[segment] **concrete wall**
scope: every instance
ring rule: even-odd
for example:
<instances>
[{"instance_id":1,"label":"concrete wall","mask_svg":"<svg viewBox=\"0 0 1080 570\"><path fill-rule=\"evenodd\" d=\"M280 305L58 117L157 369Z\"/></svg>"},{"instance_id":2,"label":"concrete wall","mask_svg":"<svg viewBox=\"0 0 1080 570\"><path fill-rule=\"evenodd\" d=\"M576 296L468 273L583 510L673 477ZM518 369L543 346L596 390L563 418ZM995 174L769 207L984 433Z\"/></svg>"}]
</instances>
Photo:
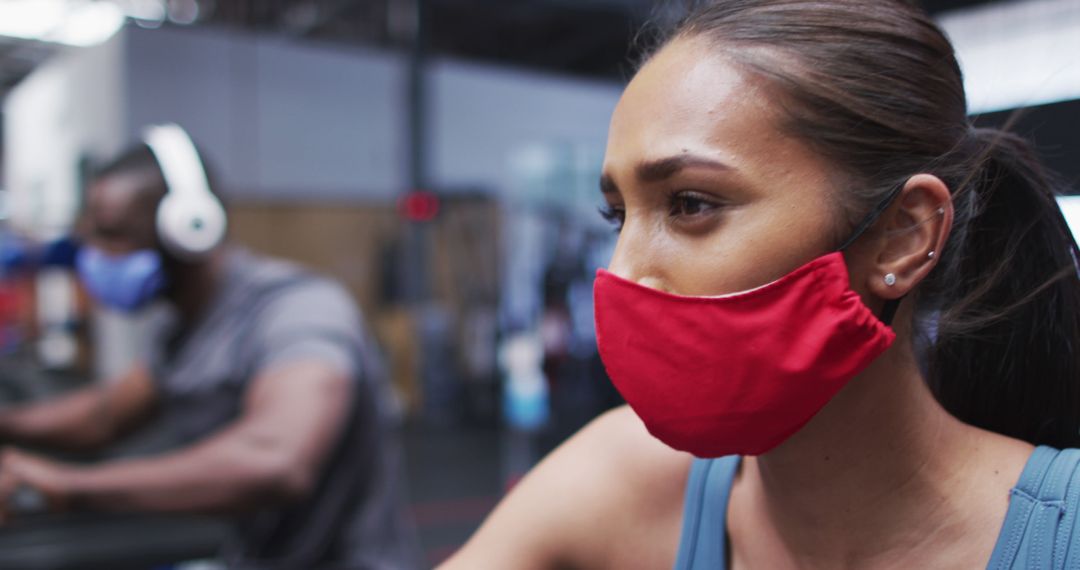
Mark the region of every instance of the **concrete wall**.
<instances>
[{"instance_id":1,"label":"concrete wall","mask_svg":"<svg viewBox=\"0 0 1080 570\"><path fill-rule=\"evenodd\" d=\"M216 166L222 180L235 196L246 199L390 199L407 188L407 61L398 54L297 42L285 39L242 35L211 30L129 30L127 66L131 126L172 119L187 126ZM587 144L602 148L609 118L621 88L617 85L444 60L434 61L429 79L430 138L429 155L432 183L443 188L481 188L497 192L512 187L509 158L521 146L556 143Z\"/></svg>"},{"instance_id":2,"label":"concrete wall","mask_svg":"<svg viewBox=\"0 0 1080 570\"><path fill-rule=\"evenodd\" d=\"M444 187L466 187L473 185L504 191L515 188L518 174L512 171L512 158L524 151L539 147L567 149L585 147L596 149L599 156L604 147L610 118L622 86L614 83L580 81L556 76L494 68L454 61L442 61L434 65L431 73L432 143L432 177Z\"/></svg>"},{"instance_id":3,"label":"concrete wall","mask_svg":"<svg viewBox=\"0 0 1080 570\"><path fill-rule=\"evenodd\" d=\"M225 187L238 198L380 198L394 195L403 183L405 149L400 133L404 124L404 67L400 56L304 45L277 39L210 30L130 30L127 62L132 126L170 120L185 125L203 148Z\"/></svg>"}]
</instances>

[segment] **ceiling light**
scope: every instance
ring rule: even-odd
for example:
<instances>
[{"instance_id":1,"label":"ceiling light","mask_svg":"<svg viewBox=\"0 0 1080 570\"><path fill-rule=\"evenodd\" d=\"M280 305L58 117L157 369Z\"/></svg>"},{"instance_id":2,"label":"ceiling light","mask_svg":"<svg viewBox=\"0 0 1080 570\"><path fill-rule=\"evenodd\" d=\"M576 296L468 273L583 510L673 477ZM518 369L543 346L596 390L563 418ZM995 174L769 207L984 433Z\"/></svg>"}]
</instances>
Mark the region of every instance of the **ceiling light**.
<instances>
[{"instance_id":1,"label":"ceiling light","mask_svg":"<svg viewBox=\"0 0 1080 570\"><path fill-rule=\"evenodd\" d=\"M78 46L86 46L103 42L116 33L123 25L124 13L112 2L81 0L4 0L0 5L0 36Z\"/></svg>"},{"instance_id":2,"label":"ceiling light","mask_svg":"<svg viewBox=\"0 0 1080 570\"><path fill-rule=\"evenodd\" d=\"M0 3L0 35L22 39L38 40L42 38L57 26L63 19L66 13L67 3L60 0L10 0Z\"/></svg>"},{"instance_id":3,"label":"ceiling light","mask_svg":"<svg viewBox=\"0 0 1080 570\"><path fill-rule=\"evenodd\" d=\"M87 3L74 8L59 27L45 36L44 40L74 46L88 46L102 43L117 33L122 27L125 21L125 17L122 11L113 3L99 1Z\"/></svg>"}]
</instances>

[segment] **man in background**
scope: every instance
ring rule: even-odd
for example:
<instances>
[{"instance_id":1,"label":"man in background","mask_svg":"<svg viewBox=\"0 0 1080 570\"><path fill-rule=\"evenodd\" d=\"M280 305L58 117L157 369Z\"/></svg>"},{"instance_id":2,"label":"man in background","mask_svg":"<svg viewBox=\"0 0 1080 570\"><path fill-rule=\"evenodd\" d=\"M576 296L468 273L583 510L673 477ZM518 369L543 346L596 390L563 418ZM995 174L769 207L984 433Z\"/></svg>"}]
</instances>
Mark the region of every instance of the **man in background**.
<instances>
[{"instance_id":1,"label":"man in background","mask_svg":"<svg viewBox=\"0 0 1080 570\"><path fill-rule=\"evenodd\" d=\"M82 450L99 448L143 429L166 430L182 445L161 455L82 465L60 463L8 446L0 455L0 518L9 518L11 495L29 490L41 494L49 510L84 509L118 511L224 513L236 516L237 537L222 554L230 569L411 568L412 544L399 497L397 451L389 440L384 375L355 304L339 284L284 262L260 257L223 242L225 217L193 147L178 126L167 126L99 172L87 191L82 222L84 244L78 259L79 275L93 298L116 311L135 312L160 299L166 301L172 313L153 329L150 352L125 375L44 403L0 411L0 444Z\"/></svg>"}]
</instances>

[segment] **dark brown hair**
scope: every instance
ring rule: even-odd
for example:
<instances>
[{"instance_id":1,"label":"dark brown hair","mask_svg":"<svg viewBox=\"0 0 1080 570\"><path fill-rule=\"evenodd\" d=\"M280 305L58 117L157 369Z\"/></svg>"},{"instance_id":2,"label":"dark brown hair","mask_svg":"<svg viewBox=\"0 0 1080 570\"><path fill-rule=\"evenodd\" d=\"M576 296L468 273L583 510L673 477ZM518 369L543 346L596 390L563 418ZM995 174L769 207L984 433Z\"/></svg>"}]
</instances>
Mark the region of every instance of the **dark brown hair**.
<instances>
[{"instance_id":1,"label":"dark brown hair","mask_svg":"<svg viewBox=\"0 0 1080 570\"><path fill-rule=\"evenodd\" d=\"M737 63L771 81L786 120L783 127L840 168L849 183L842 205L852 226L891 191L919 172L935 174L951 188L955 213L953 228L935 269L907 302L915 302L918 328L929 333L924 355L927 381L944 408L964 422L1031 442L1062 447L1080 445L1080 285L1076 263L1076 244L1055 202L1055 186L1026 141L1007 132L974 128L968 117L961 73L951 44L936 24L911 2L899 0L712 0L697 7L669 38L704 38Z\"/></svg>"}]
</instances>

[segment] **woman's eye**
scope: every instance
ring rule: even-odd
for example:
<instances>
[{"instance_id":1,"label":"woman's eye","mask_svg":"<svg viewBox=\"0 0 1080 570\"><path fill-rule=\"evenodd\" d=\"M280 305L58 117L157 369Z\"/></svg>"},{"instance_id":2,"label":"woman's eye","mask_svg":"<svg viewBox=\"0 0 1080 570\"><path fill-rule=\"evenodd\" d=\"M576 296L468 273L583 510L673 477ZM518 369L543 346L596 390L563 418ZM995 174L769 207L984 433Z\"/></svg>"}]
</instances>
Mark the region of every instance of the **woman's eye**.
<instances>
[{"instance_id":1,"label":"woman's eye","mask_svg":"<svg viewBox=\"0 0 1080 570\"><path fill-rule=\"evenodd\" d=\"M601 217L613 226L616 232L621 230L625 221L625 211L622 207L607 206L603 206L598 209Z\"/></svg>"},{"instance_id":2,"label":"woman's eye","mask_svg":"<svg viewBox=\"0 0 1080 570\"><path fill-rule=\"evenodd\" d=\"M694 194L681 193L673 196L671 200L670 211L670 215L674 217L687 217L705 214L715 210L718 206L715 202L705 197Z\"/></svg>"}]
</instances>

